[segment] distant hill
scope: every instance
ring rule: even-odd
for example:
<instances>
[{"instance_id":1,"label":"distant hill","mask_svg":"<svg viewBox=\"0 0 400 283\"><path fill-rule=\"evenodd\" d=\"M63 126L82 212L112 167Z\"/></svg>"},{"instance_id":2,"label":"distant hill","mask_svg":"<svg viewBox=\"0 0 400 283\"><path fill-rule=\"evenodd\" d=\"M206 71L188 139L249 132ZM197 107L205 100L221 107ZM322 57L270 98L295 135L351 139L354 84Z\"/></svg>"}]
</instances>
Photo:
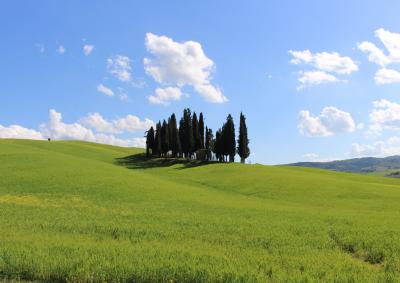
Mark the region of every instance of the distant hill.
<instances>
[{"instance_id":1,"label":"distant hill","mask_svg":"<svg viewBox=\"0 0 400 283\"><path fill-rule=\"evenodd\" d=\"M305 167L325 169L339 171L361 173L385 173L389 174L394 171L400 170L400 156L390 156L383 158L377 158L373 157L359 158L326 162L301 162L289 164L287 165L292 166L300 166Z\"/></svg>"}]
</instances>

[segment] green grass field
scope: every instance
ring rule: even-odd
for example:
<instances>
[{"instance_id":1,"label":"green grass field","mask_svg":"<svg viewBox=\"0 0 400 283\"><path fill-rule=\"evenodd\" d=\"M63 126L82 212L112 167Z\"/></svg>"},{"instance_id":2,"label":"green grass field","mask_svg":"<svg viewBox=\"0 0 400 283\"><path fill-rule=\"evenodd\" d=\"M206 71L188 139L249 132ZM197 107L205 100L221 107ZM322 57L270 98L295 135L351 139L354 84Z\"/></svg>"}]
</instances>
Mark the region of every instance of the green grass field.
<instances>
[{"instance_id":1,"label":"green grass field","mask_svg":"<svg viewBox=\"0 0 400 283\"><path fill-rule=\"evenodd\" d=\"M400 180L396 179L293 167L229 164L213 164L198 166L191 164L156 164L134 157L124 166L118 160L133 154L140 154L141 150L78 142L55 142L16 140L0 140L0 276L1 280L68 282L338 282L400 282Z\"/></svg>"}]
</instances>

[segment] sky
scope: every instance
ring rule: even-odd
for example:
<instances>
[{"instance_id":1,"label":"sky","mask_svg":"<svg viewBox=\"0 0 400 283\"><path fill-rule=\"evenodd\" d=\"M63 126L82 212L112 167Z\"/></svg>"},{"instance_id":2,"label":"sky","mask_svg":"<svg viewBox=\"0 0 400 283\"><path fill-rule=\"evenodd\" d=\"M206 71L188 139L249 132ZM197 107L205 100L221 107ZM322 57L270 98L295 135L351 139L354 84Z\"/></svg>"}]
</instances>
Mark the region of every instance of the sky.
<instances>
[{"instance_id":1,"label":"sky","mask_svg":"<svg viewBox=\"0 0 400 283\"><path fill-rule=\"evenodd\" d=\"M234 118L237 129L241 110L245 114L249 133L251 154L248 163L278 164L299 161L323 161L368 156L384 156L400 154L400 7L400 1L343 1L291 1L287 0L265 1L60 1L54 0L34 1L6 0L0 2L0 83L0 138L19 138L67 140L77 139L123 146L144 146L144 131L156 122L176 113L179 118L187 106L197 113L203 112L206 124L215 131L221 126L229 112Z\"/></svg>"}]
</instances>

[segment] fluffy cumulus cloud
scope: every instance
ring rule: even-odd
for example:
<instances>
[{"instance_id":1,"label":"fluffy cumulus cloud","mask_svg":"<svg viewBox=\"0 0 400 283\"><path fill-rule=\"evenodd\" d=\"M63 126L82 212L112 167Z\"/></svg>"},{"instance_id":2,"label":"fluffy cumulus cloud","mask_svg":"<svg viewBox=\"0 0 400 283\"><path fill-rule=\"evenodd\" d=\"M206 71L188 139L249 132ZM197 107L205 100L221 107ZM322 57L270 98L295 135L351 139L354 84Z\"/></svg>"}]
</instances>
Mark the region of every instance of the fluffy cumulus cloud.
<instances>
[{"instance_id":1,"label":"fluffy cumulus cloud","mask_svg":"<svg viewBox=\"0 0 400 283\"><path fill-rule=\"evenodd\" d=\"M383 99L373 102L373 108L369 115L369 127L367 133L372 134L380 134L384 130L400 130L400 104Z\"/></svg>"},{"instance_id":2,"label":"fluffy cumulus cloud","mask_svg":"<svg viewBox=\"0 0 400 283\"><path fill-rule=\"evenodd\" d=\"M358 49L367 54L369 61L375 63L380 66L380 68L375 75L375 80L377 84L383 84L396 83L400 82L400 72L396 70L387 68L386 67L391 64L396 64L400 63L400 33L394 33L381 28L375 31L375 35L381 42L385 48L386 52L369 41L365 41L358 44Z\"/></svg>"},{"instance_id":3,"label":"fluffy cumulus cloud","mask_svg":"<svg viewBox=\"0 0 400 283\"><path fill-rule=\"evenodd\" d=\"M356 128L355 123L350 113L345 112L334 107L331 106L323 108L323 109L319 116L312 116L309 111L304 110L300 111L299 116L298 128L301 134L311 137L321 137L330 136L339 133L346 133L353 132Z\"/></svg>"},{"instance_id":4,"label":"fluffy cumulus cloud","mask_svg":"<svg viewBox=\"0 0 400 283\"><path fill-rule=\"evenodd\" d=\"M49 112L49 118L48 122L44 123L39 126L39 131L22 127L18 125L12 125L8 127L0 126L0 138L36 139L45 139L50 138L56 140L80 140L121 146L130 147L145 147L145 138L141 137L125 138L121 138L115 135L132 132L144 131L155 124L151 119L140 120L137 116L130 115L110 121L105 120L99 113L91 114L74 123L64 123L61 113L52 109Z\"/></svg>"},{"instance_id":5,"label":"fluffy cumulus cloud","mask_svg":"<svg viewBox=\"0 0 400 283\"><path fill-rule=\"evenodd\" d=\"M158 83L176 86L180 88L186 85L192 86L196 92L197 92L207 101L215 103L222 103L228 100L222 93L220 89L211 83L211 77L215 67L214 62L209 58L205 54L200 43L193 41L177 42L166 36L160 36L150 33L146 34L145 45L147 49L154 57L144 59L144 65L146 73L154 79Z\"/></svg>"},{"instance_id":6,"label":"fluffy cumulus cloud","mask_svg":"<svg viewBox=\"0 0 400 283\"><path fill-rule=\"evenodd\" d=\"M293 57L290 62L297 65L303 63L308 64L317 69L327 72L331 72L341 74L349 74L353 72L358 70L358 66L355 64L351 58L346 56L342 56L336 52L328 53L330 52L324 52L312 54L309 50L300 51L296 51L290 50L289 52Z\"/></svg>"},{"instance_id":7,"label":"fluffy cumulus cloud","mask_svg":"<svg viewBox=\"0 0 400 283\"><path fill-rule=\"evenodd\" d=\"M43 139L43 137L41 133L35 130L25 128L18 125L12 125L8 127L7 127L0 125L0 138L4 138L23 139L33 139L38 140Z\"/></svg>"},{"instance_id":8,"label":"fluffy cumulus cloud","mask_svg":"<svg viewBox=\"0 0 400 283\"><path fill-rule=\"evenodd\" d=\"M400 62L400 33L396 33L388 31L382 28L376 30L375 34L381 41L385 47L388 51L389 55L389 59L393 62Z\"/></svg>"},{"instance_id":9,"label":"fluffy cumulus cloud","mask_svg":"<svg viewBox=\"0 0 400 283\"><path fill-rule=\"evenodd\" d=\"M47 123L40 125L40 131L44 137L48 137L52 139L62 140L64 139L68 140L70 139L91 141L95 141L95 137L92 131L86 128L78 123L67 124L62 121L62 117L61 113L57 112L52 108L49 112L49 120Z\"/></svg>"},{"instance_id":10,"label":"fluffy cumulus cloud","mask_svg":"<svg viewBox=\"0 0 400 283\"><path fill-rule=\"evenodd\" d=\"M117 131L122 132L129 132L144 131L149 129L150 127L155 125L153 121L147 118L145 118L142 122L137 116L131 115L127 115L127 116L113 120L112 122Z\"/></svg>"},{"instance_id":11,"label":"fluffy cumulus cloud","mask_svg":"<svg viewBox=\"0 0 400 283\"><path fill-rule=\"evenodd\" d=\"M389 58L385 55L383 51L380 49L374 44L370 42L363 42L358 45L359 50L360 50L365 53L368 54L368 60L377 64L381 66L384 66L390 63L390 62Z\"/></svg>"},{"instance_id":12,"label":"fluffy cumulus cloud","mask_svg":"<svg viewBox=\"0 0 400 283\"><path fill-rule=\"evenodd\" d=\"M308 50L300 51L289 50L289 53L294 57L291 59L291 63L297 65L303 63L311 63L313 58L313 57L312 53Z\"/></svg>"},{"instance_id":13,"label":"fluffy cumulus cloud","mask_svg":"<svg viewBox=\"0 0 400 283\"><path fill-rule=\"evenodd\" d=\"M343 80L336 77L336 75L348 75L358 70L358 66L356 64L350 57L342 56L336 52L327 52L313 53L309 50L297 51L290 50L289 52L292 56L291 63L297 65L303 64L312 68L314 70L308 71L300 71L299 81L300 83L298 90L302 89L308 86L317 85L324 83L338 82Z\"/></svg>"},{"instance_id":14,"label":"fluffy cumulus cloud","mask_svg":"<svg viewBox=\"0 0 400 283\"><path fill-rule=\"evenodd\" d=\"M169 105L171 100L172 101L177 101L181 99L183 95L183 94L180 88L176 87L168 87L164 88L157 88L155 91L155 95L152 95L148 97L148 101L153 104Z\"/></svg>"},{"instance_id":15,"label":"fluffy cumulus cloud","mask_svg":"<svg viewBox=\"0 0 400 283\"><path fill-rule=\"evenodd\" d=\"M300 90L309 86L322 84L323 83L336 82L340 80L333 75L332 75L323 71L310 71L302 72L303 71L299 72L300 76L298 80L300 84L297 88L297 90Z\"/></svg>"},{"instance_id":16,"label":"fluffy cumulus cloud","mask_svg":"<svg viewBox=\"0 0 400 283\"><path fill-rule=\"evenodd\" d=\"M371 144L365 144L353 143L351 147L350 156L353 157L365 157L370 156L381 157L395 155L400 155L400 137L394 136L384 141L377 141Z\"/></svg>"},{"instance_id":17,"label":"fluffy cumulus cloud","mask_svg":"<svg viewBox=\"0 0 400 283\"><path fill-rule=\"evenodd\" d=\"M110 74L111 74L120 80L120 81L127 82L131 81L132 77L131 72L132 67L131 66L131 61L129 57L121 55L117 55L107 59L107 68Z\"/></svg>"},{"instance_id":18,"label":"fluffy cumulus cloud","mask_svg":"<svg viewBox=\"0 0 400 283\"><path fill-rule=\"evenodd\" d=\"M115 119L110 121L105 120L102 115L98 113L91 113L80 120L79 123L89 128L101 133L116 133L131 132L144 131L148 130L152 126L154 126L154 122L147 118L142 121L139 117L132 115L128 115L122 118Z\"/></svg>"},{"instance_id":19,"label":"fluffy cumulus cloud","mask_svg":"<svg viewBox=\"0 0 400 283\"><path fill-rule=\"evenodd\" d=\"M136 138L124 139L118 138L113 135L100 134L96 134L96 137L95 142L104 144L108 144L117 146L126 147L132 147L145 148L146 146L146 140L144 137Z\"/></svg>"},{"instance_id":20,"label":"fluffy cumulus cloud","mask_svg":"<svg viewBox=\"0 0 400 283\"><path fill-rule=\"evenodd\" d=\"M400 72L396 70L393 69L381 68L376 73L374 78L377 84L385 84L396 83L400 82Z\"/></svg>"},{"instance_id":21,"label":"fluffy cumulus cloud","mask_svg":"<svg viewBox=\"0 0 400 283\"><path fill-rule=\"evenodd\" d=\"M115 128L113 124L105 119L104 119L102 115L98 113L90 113L85 117L79 120L79 123L83 125L88 128L94 129L98 132L103 133L116 133L118 132Z\"/></svg>"},{"instance_id":22,"label":"fluffy cumulus cloud","mask_svg":"<svg viewBox=\"0 0 400 283\"><path fill-rule=\"evenodd\" d=\"M94 45L86 44L84 45L83 46L82 50L84 54L84 55L88 56L89 55L93 52L94 48Z\"/></svg>"},{"instance_id":23,"label":"fluffy cumulus cloud","mask_svg":"<svg viewBox=\"0 0 400 283\"><path fill-rule=\"evenodd\" d=\"M114 92L109 88L102 84L99 84L97 87L97 91L103 94L111 97L114 96Z\"/></svg>"},{"instance_id":24,"label":"fluffy cumulus cloud","mask_svg":"<svg viewBox=\"0 0 400 283\"><path fill-rule=\"evenodd\" d=\"M50 109L48 122L40 126L40 131L44 137L49 137L58 140L81 140L101 143L122 146L128 146L145 147L145 138L137 138L123 139L107 133L121 133L127 131L132 132L138 130L145 130L144 125L153 125L154 123L148 119L142 122L135 116L129 115L124 118L108 122L99 113L91 114L82 119L77 123L64 123L62 120L62 114Z\"/></svg>"}]
</instances>

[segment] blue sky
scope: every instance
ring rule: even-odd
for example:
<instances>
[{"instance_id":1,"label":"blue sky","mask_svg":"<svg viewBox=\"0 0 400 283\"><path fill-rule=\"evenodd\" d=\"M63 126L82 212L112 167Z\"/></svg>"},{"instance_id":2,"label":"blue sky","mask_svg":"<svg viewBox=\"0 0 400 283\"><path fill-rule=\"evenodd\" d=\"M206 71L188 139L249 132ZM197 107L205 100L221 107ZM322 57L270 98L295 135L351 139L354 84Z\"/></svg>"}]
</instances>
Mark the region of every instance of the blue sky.
<instances>
[{"instance_id":1,"label":"blue sky","mask_svg":"<svg viewBox=\"0 0 400 283\"><path fill-rule=\"evenodd\" d=\"M184 107L204 113L207 124L214 130L221 126L228 113L232 114L237 122L241 110L246 115L249 129L251 154L249 161L270 164L307 160L324 160L362 156L382 156L400 153L400 40L400 2L396 1L318 1L280 1L269 1L163 1L2 1L0 5L0 18L1 52L0 137L32 138L79 139L122 145L141 145L144 129L154 121L165 118L173 112L180 116Z\"/></svg>"}]
</instances>

